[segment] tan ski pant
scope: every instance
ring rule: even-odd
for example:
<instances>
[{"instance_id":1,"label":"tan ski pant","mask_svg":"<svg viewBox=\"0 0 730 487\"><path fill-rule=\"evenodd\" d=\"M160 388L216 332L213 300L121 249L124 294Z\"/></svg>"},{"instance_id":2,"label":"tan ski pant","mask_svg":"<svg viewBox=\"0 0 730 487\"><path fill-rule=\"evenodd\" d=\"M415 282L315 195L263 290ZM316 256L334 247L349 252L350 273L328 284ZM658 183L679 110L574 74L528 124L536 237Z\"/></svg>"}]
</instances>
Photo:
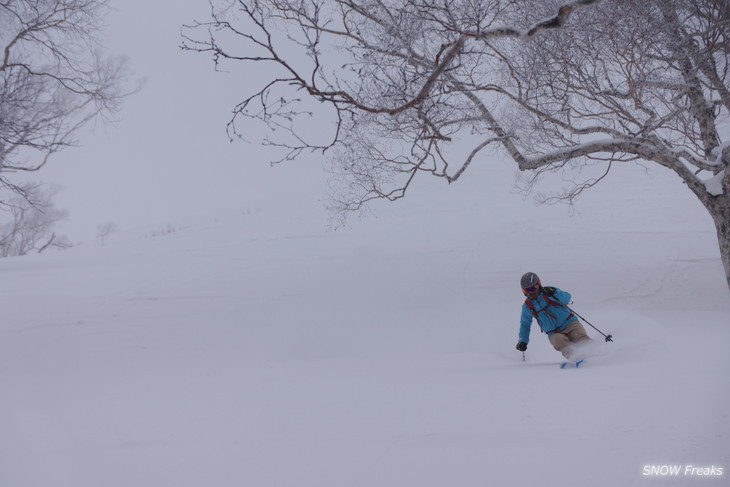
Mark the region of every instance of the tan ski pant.
<instances>
[{"instance_id":1,"label":"tan ski pant","mask_svg":"<svg viewBox=\"0 0 730 487\"><path fill-rule=\"evenodd\" d=\"M582 324L577 320L571 322L560 332L553 333L549 335L549 339L554 348L562 353L565 358L570 359L573 349L572 344L585 340L588 340L589 338Z\"/></svg>"}]
</instances>

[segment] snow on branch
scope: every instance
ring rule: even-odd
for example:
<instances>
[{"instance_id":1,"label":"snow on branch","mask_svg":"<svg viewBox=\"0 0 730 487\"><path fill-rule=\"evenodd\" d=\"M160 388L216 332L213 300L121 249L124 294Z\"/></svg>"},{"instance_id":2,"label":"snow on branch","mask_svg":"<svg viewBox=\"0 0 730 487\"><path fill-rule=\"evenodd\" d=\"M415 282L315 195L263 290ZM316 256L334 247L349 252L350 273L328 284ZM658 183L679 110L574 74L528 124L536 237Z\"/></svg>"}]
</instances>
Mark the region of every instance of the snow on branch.
<instances>
[{"instance_id":1,"label":"snow on branch","mask_svg":"<svg viewBox=\"0 0 730 487\"><path fill-rule=\"evenodd\" d=\"M558 13L554 16L542 20L523 30L507 27L491 29L485 31L471 32L465 35L484 40L499 37L515 37L524 40L530 40L545 30L561 28L565 25L571 15L577 10L583 7L600 3L603 0L579 0L562 5L558 10Z\"/></svg>"},{"instance_id":2,"label":"snow on branch","mask_svg":"<svg viewBox=\"0 0 730 487\"><path fill-rule=\"evenodd\" d=\"M724 193L723 186L723 181L725 177L727 169L724 169L713 177L702 181L708 193L713 196L719 196Z\"/></svg>"}]
</instances>

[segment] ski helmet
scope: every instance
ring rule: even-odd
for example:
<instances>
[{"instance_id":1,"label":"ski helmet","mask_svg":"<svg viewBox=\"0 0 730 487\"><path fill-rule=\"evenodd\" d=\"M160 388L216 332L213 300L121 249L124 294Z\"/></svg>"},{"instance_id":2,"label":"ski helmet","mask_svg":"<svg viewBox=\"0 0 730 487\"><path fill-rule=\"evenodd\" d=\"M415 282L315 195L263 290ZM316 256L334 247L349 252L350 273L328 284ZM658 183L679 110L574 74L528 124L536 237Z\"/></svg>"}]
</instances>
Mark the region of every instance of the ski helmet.
<instances>
[{"instance_id":1,"label":"ski helmet","mask_svg":"<svg viewBox=\"0 0 730 487\"><path fill-rule=\"evenodd\" d=\"M535 273L531 272L527 272L522 276L521 281L521 287L523 290L530 287L537 286L541 285L539 277Z\"/></svg>"}]
</instances>

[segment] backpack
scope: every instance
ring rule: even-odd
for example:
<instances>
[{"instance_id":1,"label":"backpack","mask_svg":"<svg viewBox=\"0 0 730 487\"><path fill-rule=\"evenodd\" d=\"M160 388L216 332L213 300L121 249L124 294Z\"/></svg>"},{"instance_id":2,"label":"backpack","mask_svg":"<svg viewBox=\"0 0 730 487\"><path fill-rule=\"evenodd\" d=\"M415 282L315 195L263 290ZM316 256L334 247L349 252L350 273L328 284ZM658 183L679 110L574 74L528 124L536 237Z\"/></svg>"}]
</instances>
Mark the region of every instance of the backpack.
<instances>
[{"instance_id":1,"label":"backpack","mask_svg":"<svg viewBox=\"0 0 730 487\"><path fill-rule=\"evenodd\" d=\"M556 318L550 311L550 306L565 306L557 301L552 299L547 295L543 292L542 294L548 305L544 308L540 310L536 310L530 299L526 297L525 304L530 310L534 317L538 323L542 333L543 331L538 318L539 313L544 311L547 315L554 319ZM575 315L571 312L571 313L566 320L567 323L571 320L569 319ZM553 289L555 288L543 287L543 289Z\"/></svg>"}]
</instances>

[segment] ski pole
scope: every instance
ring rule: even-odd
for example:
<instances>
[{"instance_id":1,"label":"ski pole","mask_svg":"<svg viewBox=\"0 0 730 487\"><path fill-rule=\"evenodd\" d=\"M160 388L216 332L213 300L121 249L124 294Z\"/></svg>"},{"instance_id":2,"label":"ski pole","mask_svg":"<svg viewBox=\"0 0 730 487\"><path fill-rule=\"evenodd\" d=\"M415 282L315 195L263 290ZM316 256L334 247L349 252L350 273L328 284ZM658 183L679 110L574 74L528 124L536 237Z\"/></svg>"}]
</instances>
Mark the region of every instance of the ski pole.
<instances>
[{"instance_id":1,"label":"ski pole","mask_svg":"<svg viewBox=\"0 0 730 487\"><path fill-rule=\"evenodd\" d=\"M570 311L598 332L603 336L605 337L605 341L608 342L613 342L611 334L607 335L605 334L593 325L587 320L571 308L567 306L566 306Z\"/></svg>"}]
</instances>

